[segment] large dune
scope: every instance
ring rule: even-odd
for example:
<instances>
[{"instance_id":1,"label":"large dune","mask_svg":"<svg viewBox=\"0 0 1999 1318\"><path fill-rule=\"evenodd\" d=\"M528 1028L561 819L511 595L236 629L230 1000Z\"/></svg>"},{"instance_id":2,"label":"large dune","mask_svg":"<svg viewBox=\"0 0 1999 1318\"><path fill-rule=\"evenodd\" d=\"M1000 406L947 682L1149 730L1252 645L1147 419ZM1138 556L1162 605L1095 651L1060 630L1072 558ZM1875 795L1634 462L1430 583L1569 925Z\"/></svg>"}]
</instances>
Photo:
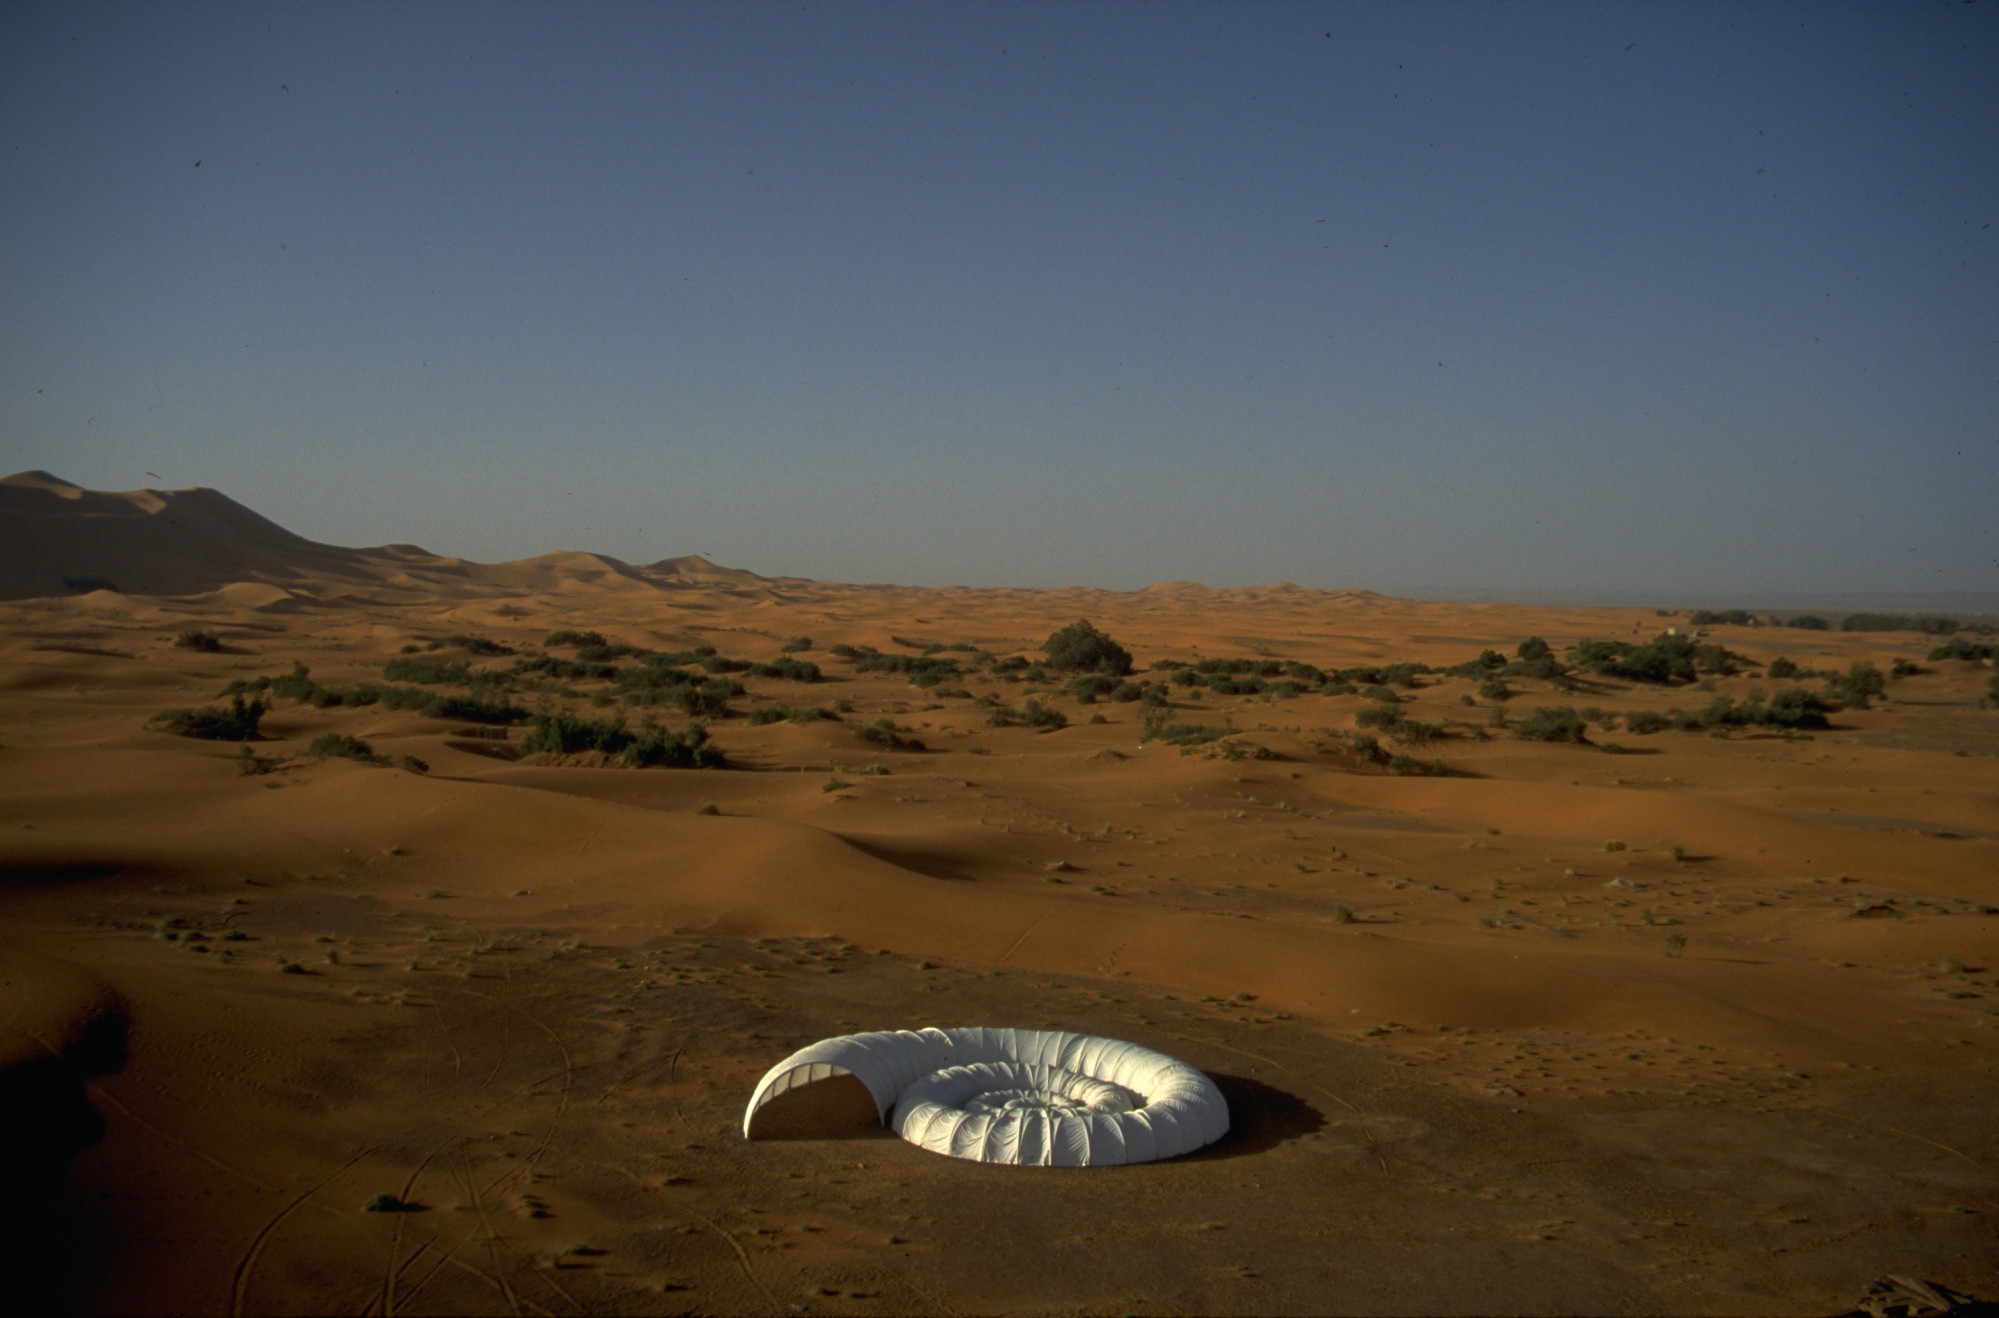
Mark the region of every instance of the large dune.
<instances>
[{"instance_id":1,"label":"large dune","mask_svg":"<svg viewBox=\"0 0 1999 1318\"><path fill-rule=\"evenodd\" d=\"M1741 671L1668 687L1585 675L1579 690L1516 675L1505 699L1439 670L1396 689L1404 717L1440 730L1355 750L1368 693L1268 681L1259 692L1168 685L1169 708L1078 697L1007 662L1083 615L1133 651L1142 683L1206 658L1441 669L1527 641L1644 640L1678 621L1647 610L1452 605L1347 591L1161 584L1141 591L920 589L774 579L688 557L637 565L578 551L496 565L307 542L211 490L96 494L36 472L0 481L0 1005L12 1109L58 1132L39 1146L61 1183L16 1197L31 1223L12 1236L34 1302L93 1312L1344 1312L1835 1313L1891 1272L1992 1295L1998 1206L1999 711L1981 705L1990 663L1926 658L1935 637L1712 628ZM1190 1159L1090 1172L969 1166L882 1137L745 1144L741 1109L763 1069L818 1036L936 1024L1064 1029L1140 1041L1214 1074L1237 1120L1229 1138ZM362 684L468 693L683 729L677 705L628 705L640 661L547 642L564 629L655 652L714 647L707 679L741 686L706 724L728 767L628 769L603 752L522 755L523 729L366 702ZM1816 729L1631 732L1622 715L1747 697L1779 654L1819 672L1911 661L1883 696ZM247 746L172 736L148 720L298 664L323 697L279 696ZM1537 706L1585 707L1584 743L1519 740L1510 730ZM954 664L930 686L858 663L869 651ZM308 751L329 732L363 740L380 764ZM993 716L1035 700L1067 717L1051 731ZM414 1211L361 1213L382 1192Z\"/></svg>"}]
</instances>

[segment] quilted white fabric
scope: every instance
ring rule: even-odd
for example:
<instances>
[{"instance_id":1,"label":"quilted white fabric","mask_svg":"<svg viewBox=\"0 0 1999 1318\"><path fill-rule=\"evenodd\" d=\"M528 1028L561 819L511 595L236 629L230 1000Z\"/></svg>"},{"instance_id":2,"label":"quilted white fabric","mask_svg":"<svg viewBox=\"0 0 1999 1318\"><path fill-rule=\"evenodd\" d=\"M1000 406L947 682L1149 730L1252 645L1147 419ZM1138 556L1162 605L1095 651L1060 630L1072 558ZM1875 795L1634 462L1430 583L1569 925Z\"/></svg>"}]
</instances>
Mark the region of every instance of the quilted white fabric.
<instances>
[{"instance_id":1,"label":"quilted white fabric","mask_svg":"<svg viewBox=\"0 0 1999 1318\"><path fill-rule=\"evenodd\" d=\"M909 1141L932 1151L983 1162L1073 1166L1123 1164L1172 1157L1203 1147L1224 1135L1230 1126L1226 1102L1209 1077L1179 1060L1133 1043L1066 1032L976 1028L932 1029L846 1035L811 1044L772 1068L757 1086L743 1120L747 1137L758 1109L784 1093L839 1075L852 1075L869 1090L880 1116Z\"/></svg>"}]
</instances>

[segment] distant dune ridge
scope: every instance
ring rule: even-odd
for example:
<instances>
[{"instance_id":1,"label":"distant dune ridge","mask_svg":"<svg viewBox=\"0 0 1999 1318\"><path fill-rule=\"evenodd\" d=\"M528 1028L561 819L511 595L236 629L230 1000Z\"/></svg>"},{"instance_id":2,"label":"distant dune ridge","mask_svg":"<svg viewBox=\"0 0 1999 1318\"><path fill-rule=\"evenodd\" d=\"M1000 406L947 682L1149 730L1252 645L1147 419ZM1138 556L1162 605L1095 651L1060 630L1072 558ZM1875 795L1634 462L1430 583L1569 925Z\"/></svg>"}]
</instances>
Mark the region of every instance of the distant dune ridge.
<instances>
[{"instance_id":1,"label":"distant dune ridge","mask_svg":"<svg viewBox=\"0 0 1999 1318\"><path fill-rule=\"evenodd\" d=\"M367 587L477 594L627 583L635 587L760 588L768 579L689 555L636 566L599 553L561 552L490 566L433 554L408 543L361 549L322 544L297 535L211 488L94 492L37 469L0 479L0 599L70 596L103 585L129 595L201 595L238 583L266 583L309 595Z\"/></svg>"},{"instance_id":2,"label":"distant dune ridge","mask_svg":"<svg viewBox=\"0 0 1999 1318\"><path fill-rule=\"evenodd\" d=\"M792 588L823 584L720 566L694 554L637 565L591 551L559 551L493 565L437 555L410 543L352 549L307 540L211 488L109 492L87 490L37 469L0 479L0 600L59 597L108 588L127 595L197 596L246 583L284 590L268 607L290 600L368 595L385 602L422 595L461 598L528 593L561 595L581 590L697 590L780 603ZM1288 600L1367 602L1386 598L1366 590L1317 590L1288 583L1225 590L1190 581L1170 581L1126 593L1135 601L1173 604L1225 596L1239 605ZM1070 593L1092 596L1115 593L1075 587Z\"/></svg>"}]
</instances>

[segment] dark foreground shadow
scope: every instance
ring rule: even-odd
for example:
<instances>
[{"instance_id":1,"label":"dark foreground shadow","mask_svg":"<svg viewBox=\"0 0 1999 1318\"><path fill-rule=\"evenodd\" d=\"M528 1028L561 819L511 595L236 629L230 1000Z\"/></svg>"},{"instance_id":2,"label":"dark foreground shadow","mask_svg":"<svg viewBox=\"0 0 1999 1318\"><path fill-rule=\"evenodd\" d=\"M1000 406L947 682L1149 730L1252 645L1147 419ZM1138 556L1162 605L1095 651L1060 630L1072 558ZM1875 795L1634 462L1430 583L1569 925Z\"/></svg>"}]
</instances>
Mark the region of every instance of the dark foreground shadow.
<instances>
[{"instance_id":1,"label":"dark foreground shadow","mask_svg":"<svg viewBox=\"0 0 1999 1318\"><path fill-rule=\"evenodd\" d=\"M0 1056L0 1138L9 1146L0 1156L7 1172L0 1176L0 1264L11 1278L9 1300L22 1313L62 1312L59 1290L65 1246L63 1224L52 1208L61 1192L70 1161L104 1137L107 1123L88 1098L88 1080L120 1071L126 1063L127 1018L121 1007L108 1005L74 1025L65 1038L47 1041L56 1051L0 1037L6 1056Z\"/></svg>"},{"instance_id":2,"label":"dark foreground shadow","mask_svg":"<svg viewBox=\"0 0 1999 1318\"><path fill-rule=\"evenodd\" d=\"M1229 1105L1230 1130L1220 1141L1185 1156L1183 1161L1221 1160L1263 1153L1326 1127L1324 1115L1299 1097L1254 1079L1217 1072L1208 1072Z\"/></svg>"}]
</instances>

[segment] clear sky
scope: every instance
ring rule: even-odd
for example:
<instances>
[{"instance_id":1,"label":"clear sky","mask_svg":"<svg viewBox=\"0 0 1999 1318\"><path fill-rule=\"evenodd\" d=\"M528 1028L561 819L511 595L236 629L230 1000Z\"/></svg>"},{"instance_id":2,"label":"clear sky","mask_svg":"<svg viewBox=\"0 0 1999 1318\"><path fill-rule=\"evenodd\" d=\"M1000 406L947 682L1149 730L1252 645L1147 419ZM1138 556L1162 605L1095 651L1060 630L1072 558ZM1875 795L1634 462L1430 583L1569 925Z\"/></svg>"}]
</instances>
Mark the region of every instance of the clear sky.
<instances>
[{"instance_id":1,"label":"clear sky","mask_svg":"<svg viewBox=\"0 0 1999 1318\"><path fill-rule=\"evenodd\" d=\"M212 485L309 537L355 546L403 540L483 561L586 548L641 562L691 551L766 573L914 584L1138 586L1159 579L1349 586L1413 595L1725 604L1805 592L1999 589L1999 4L843 4L15 4L0 11L0 461L100 488Z\"/></svg>"}]
</instances>

